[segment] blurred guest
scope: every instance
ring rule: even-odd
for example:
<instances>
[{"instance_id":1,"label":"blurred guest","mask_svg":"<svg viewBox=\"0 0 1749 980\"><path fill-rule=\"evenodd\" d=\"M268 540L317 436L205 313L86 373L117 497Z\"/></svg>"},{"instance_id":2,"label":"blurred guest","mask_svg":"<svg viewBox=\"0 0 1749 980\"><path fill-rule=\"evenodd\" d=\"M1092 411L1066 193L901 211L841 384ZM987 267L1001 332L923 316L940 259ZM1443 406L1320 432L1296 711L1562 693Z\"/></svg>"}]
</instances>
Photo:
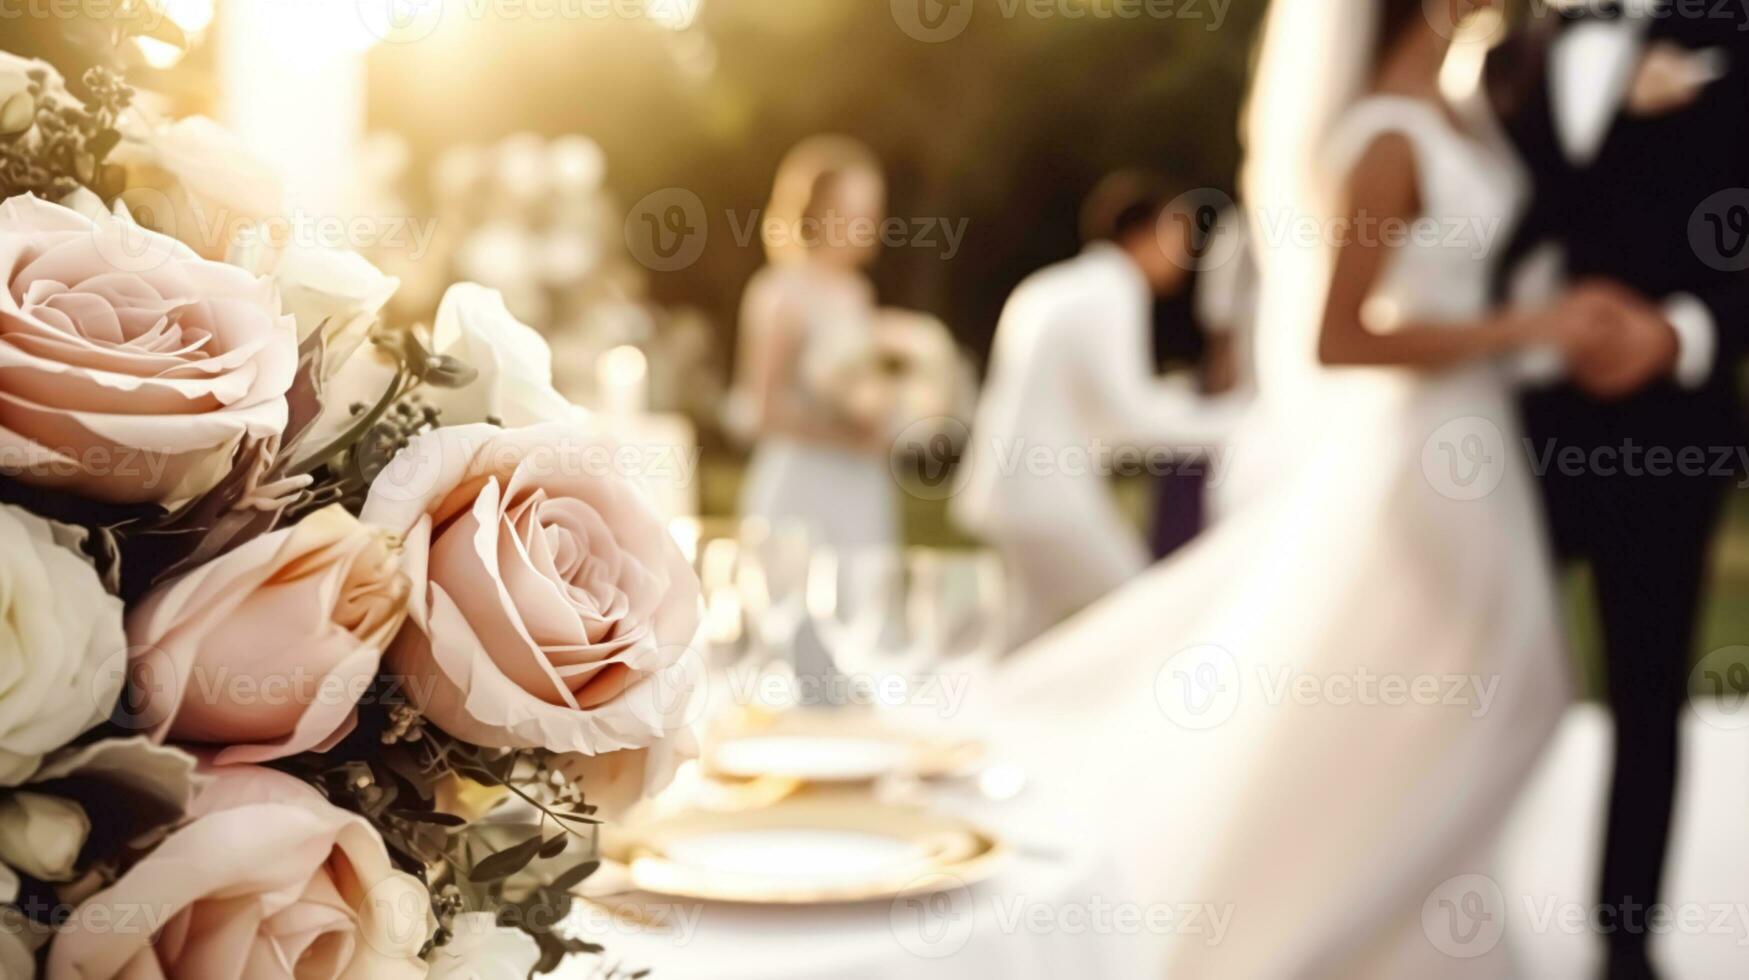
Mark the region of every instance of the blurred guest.
<instances>
[{"instance_id":1,"label":"blurred guest","mask_svg":"<svg viewBox=\"0 0 1749 980\"><path fill-rule=\"evenodd\" d=\"M952 504L955 519L1002 551L1016 582L1014 642L1022 642L1122 584L1151 562L1142 534L1120 508L1107 481L1112 455L1119 447L1177 445L1193 455L1225 432L1234 413L1231 406L1203 401L1190 378L1156 379L1150 345L1152 301L1181 289L1191 265L1188 224L1167 211L1172 195L1159 180L1124 172L1106 179L1089 198L1082 217L1085 248L1079 256L1034 274L1016 289L999 321L985 387L974 421L962 485Z\"/></svg>"},{"instance_id":2,"label":"blurred guest","mask_svg":"<svg viewBox=\"0 0 1749 980\"><path fill-rule=\"evenodd\" d=\"M861 357L871 343L875 310L874 289L862 270L877 256L878 240L868 229L878 228L885 210L885 183L877 160L865 146L849 138L822 135L802 142L782 161L762 227L769 264L750 281L742 303L738 361L731 424L751 434L756 444L741 498L741 515L805 524L822 544L843 548L894 544L898 538L896 506L888 465L886 428L840 404L831 379L842 375L842 366Z\"/></svg>"},{"instance_id":3,"label":"blurred guest","mask_svg":"<svg viewBox=\"0 0 1749 980\"><path fill-rule=\"evenodd\" d=\"M1158 372L1189 366L1197 371L1204 394L1223 394L1239 387L1256 300L1256 267L1246 239L1245 216L1236 206L1218 212L1203 204L1210 227L1203 227L1203 213L1192 228L1194 269L1184 279L1182 287L1157 301L1155 316L1155 359ZM1156 477L1151 542L1153 557L1161 560L1187 544L1204 528L1207 511L1205 497L1210 477L1208 460L1190 461Z\"/></svg>"}]
</instances>

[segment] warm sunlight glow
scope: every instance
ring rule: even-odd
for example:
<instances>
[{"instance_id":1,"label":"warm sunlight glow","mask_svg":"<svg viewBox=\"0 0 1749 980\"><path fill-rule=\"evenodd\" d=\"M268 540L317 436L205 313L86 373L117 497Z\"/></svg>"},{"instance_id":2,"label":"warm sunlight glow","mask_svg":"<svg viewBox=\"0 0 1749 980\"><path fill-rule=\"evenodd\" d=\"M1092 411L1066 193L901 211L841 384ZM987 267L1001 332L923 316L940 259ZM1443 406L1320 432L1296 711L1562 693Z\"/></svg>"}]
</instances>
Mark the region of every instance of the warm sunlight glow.
<instances>
[{"instance_id":1,"label":"warm sunlight glow","mask_svg":"<svg viewBox=\"0 0 1749 980\"><path fill-rule=\"evenodd\" d=\"M186 33L193 35L204 31L211 23L214 17L214 0L160 0L166 16Z\"/></svg>"},{"instance_id":2,"label":"warm sunlight glow","mask_svg":"<svg viewBox=\"0 0 1749 980\"><path fill-rule=\"evenodd\" d=\"M685 30L695 22L703 0L646 0L645 14L653 23L677 31Z\"/></svg>"},{"instance_id":3,"label":"warm sunlight glow","mask_svg":"<svg viewBox=\"0 0 1749 980\"><path fill-rule=\"evenodd\" d=\"M166 70L179 64L186 52L178 46L152 38L135 38L135 43L146 64L155 69Z\"/></svg>"}]
</instances>

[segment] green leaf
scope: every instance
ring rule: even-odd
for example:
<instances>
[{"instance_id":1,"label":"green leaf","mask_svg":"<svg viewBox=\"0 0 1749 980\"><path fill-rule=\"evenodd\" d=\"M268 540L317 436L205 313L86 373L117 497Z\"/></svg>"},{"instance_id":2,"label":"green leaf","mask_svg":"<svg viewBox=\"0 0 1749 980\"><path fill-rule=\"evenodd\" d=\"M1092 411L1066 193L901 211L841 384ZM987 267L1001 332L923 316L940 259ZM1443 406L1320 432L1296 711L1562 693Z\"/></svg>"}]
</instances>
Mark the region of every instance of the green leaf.
<instances>
[{"instance_id":1,"label":"green leaf","mask_svg":"<svg viewBox=\"0 0 1749 980\"><path fill-rule=\"evenodd\" d=\"M389 811L388 816L417 823L427 823L447 827L461 827L467 825L467 820L457 815L435 810L429 811L402 809Z\"/></svg>"},{"instance_id":2,"label":"green leaf","mask_svg":"<svg viewBox=\"0 0 1749 980\"><path fill-rule=\"evenodd\" d=\"M547 840L541 847L539 851L539 857L543 859L551 859L563 853L569 842L569 837L565 834L561 833Z\"/></svg>"},{"instance_id":3,"label":"green leaf","mask_svg":"<svg viewBox=\"0 0 1749 980\"><path fill-rule=\"evenodd\" d=\"M557 876L553 881L550 887L561 891L568 891L585 881L600 868L600 860L590 860L571 867Z\"/></svg>"},{"instance_id":4,"label":"green leaf","mask_svg":"<svg viewBox=\"0 0 1749 980\"><path fill-rule=\"evenodd\" d=\"M502 880L522 870L532 861L543 845L543 838L538 833L523 842L493 854L478 863L469 871L468 880L478 883Z\"/></svg>"}]
</instances>

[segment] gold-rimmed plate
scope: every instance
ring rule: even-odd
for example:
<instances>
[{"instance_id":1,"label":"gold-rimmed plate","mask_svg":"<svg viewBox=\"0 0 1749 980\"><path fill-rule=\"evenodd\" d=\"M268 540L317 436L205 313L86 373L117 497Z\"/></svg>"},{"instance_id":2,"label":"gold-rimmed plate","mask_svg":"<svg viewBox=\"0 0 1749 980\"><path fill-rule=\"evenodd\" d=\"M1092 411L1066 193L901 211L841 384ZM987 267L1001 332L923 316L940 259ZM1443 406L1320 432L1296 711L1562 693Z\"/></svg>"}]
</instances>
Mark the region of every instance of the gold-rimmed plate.
<instances>
[{"instance_id":1,"label":"gold-rimmed plate","mask_svg":"<svg viewBox=\"0 0 1749 980\"><path fill-rule=\"evenodd\" d=\"M872 901L969 885L993 874L1007 853L997 838L956 817L915 808L888 805L850 794L801 794L764 809L734 813L690 812L604 833L603 855L625 866L629 883L634 889L675 897L737 903L796 905Z\"/></svg>"}]
</instances>

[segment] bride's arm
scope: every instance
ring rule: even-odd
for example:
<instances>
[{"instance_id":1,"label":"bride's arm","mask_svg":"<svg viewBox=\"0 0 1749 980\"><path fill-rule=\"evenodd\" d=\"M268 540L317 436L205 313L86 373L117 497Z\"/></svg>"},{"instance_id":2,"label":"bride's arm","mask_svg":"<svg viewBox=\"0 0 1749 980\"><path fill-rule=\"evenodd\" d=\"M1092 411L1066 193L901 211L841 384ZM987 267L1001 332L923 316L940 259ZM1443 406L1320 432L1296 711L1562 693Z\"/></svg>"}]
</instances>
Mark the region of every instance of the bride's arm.
<instances>
[{"instance_id":1,"label":"bride's arm","mask_svg":"<svg viewBox=\"0 0 1749 980\"><path fill-rule=\"evenodd\" d=\"M1435 324L1403 322L1387 332L1374 331L1365 321L1363 311L1392 255L1391 247L1377 240L1378 235L1351 235L1339 246L1320 336L1319 359L1326 365L1385 365L1437 369L1486 358L1552 339L1542 319L1497 309L1472 322ZM1347 192L1350 229L1366 223L1407 227L1422 214L1416 183L1416 164L1410 140L1399 134L1385 134L1370 146L1351 174Z\"/></svg>"}]
</instances>

